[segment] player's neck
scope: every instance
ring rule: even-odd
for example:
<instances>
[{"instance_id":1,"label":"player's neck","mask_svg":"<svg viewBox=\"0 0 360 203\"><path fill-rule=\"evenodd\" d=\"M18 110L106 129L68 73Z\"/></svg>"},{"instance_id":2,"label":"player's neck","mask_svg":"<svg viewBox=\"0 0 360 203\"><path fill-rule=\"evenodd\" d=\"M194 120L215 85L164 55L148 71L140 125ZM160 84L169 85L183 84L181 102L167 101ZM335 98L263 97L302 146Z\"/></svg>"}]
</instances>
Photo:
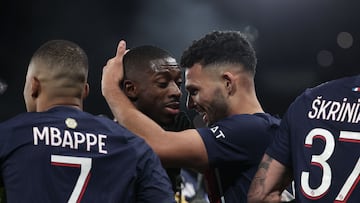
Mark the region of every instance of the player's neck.
<instances>
[{"instance_id":1,"label":"player's neck","mask_svg":"<svg viewBox=\"0 0 360 203\"><path fill-rule=\"evenodd\" d=\"M80 110L84 109L83 108L82 100L78 98L74 98L74 97L69 98L65 97L67 98L60 98L52 99L51 101L43 102L38 102L36 110L37 112L41 112L46 111L52 108L59 106L65 106L75 108Z\"/></svg>"},{"instance_id":2,"label":"player's neck","mask_svg":"<svg viewBox=\"0 0 360 203\"><path fill-rule=\"evenodd\" d=\"M240 96L234 100L231 106L232 107L231 112L234 112L231 114L247 114L264 113L264 111L262 107L255 94L256 93L250 94Z\"/></svg>"}]
</instances>

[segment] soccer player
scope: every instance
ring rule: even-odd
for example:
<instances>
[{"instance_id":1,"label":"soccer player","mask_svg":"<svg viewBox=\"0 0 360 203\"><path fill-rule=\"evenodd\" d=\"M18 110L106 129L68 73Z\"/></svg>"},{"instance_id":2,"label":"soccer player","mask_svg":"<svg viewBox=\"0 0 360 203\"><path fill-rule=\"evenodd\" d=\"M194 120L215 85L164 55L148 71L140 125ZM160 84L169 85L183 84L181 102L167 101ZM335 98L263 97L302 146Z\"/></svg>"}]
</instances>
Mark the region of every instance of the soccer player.
<instances>
[{"instance_id":1,"label":"soccer player","mask_svg":"<svg viewBox=\"0 0 360 203\"><path fill-rule=\"evenodd\" d=\"M208 127L193 129L177 132L166 131L146 116L137 110L118 86L119 82L123 79L122 60L126 47L125 40L119 43L116 56L108 61L103 70L102 87L103 94L117 120L131 130L145 139L160 157L165 166L192 168L205 174L207 182L210 202L246 202L247 194L250 183L263 154L280 122L280 120L264 112L256 96L254 80L256 63L255 51L243 35L236 31L214 31L195 41L183 54L180 65L185 68L185 86L189 94L187 103L188 107L194 109L200 113Z\"/></svg>"},{"instance_id":2,"label":"soccer player","mask_svg":"<svg viewBox=\"0 0 360 203\"><path fill-rule=\"evenodd\" d=\"M88 95L89 87L87 82L88 68L88 62L86 54L79 46L72 42L64 40L53 40L44 44L34 53L28 68L24 90L24 97L28 113L21 114L5 122L0 125L0 154L1 176L6 192L7 202L131 202L148 203L159 202L163 203L174 202L174 195L168 178L157 156L145 141L111 120L103 117L92 115L82 111L83 105L83 99Z\"/></svg>"},{"instance_id":3,"label":"soccer player","mask_svg":"<svg viewBox=\"0 0 360 203\"><path fill-rule=\"evenodd\" d=\"M309 88L290 105L281 123L280 129L273 142L267 150L256 174L248 194L249 202L279 202L280 191L293 179L295 183L295 198L297 202L321 202L325 203L332 202L341 202L356 203L360 202L360 188L359 184L360 174L360 77L358 72L356 76L342 78L330 81L313 88Z\"/></svg>"},{"instance_id":4,"label":"soccer player","mask_svg":"<svg viewBox=\"0 0 360 203\"><path fill-rule=\"evenodd\" d=\"M124 56L123 62L124 64L124 78L121 84L121 87L125 94L132 102L136 108L153 120L165 130L174 131L181 131L187 129L194 128L191 122L185 112L180 110L181 89L182 79L182 73L180 67L173 56L168 51L152 45L144 45L130 49ZM172 183L173 190L180 195L181 193L182 184L187 184L182 182L183 179L180 174L180 168L166 168L167 173ZM184 168L183 173L188 172Z\"/></svg>"}]
</instances>

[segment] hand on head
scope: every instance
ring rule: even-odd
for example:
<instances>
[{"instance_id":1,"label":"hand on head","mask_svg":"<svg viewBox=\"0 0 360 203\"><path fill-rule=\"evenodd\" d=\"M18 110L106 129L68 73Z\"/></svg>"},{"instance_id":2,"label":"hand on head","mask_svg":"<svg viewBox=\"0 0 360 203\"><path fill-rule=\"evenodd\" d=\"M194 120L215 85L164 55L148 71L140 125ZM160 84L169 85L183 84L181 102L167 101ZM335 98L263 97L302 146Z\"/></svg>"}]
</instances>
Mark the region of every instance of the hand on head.
<instances>
[{"instance_id":1,"label":"hand on head","mask_svg":"<svg viewBox=\"0 0 360 203\"><path fill-rule=\"evenodd\" d=\"M112 90L120 88L119 87L119 83L123 78L124 75L123 70L123 65L122 60L123 62L123 57L128 50L126 50L126 42L123 40L121 40L118 45L116 54L113 58L109 59L103 69L101 85L102 87L102 93L104 97L107 94L111 94Z\"/></svg>"}]
</instances>

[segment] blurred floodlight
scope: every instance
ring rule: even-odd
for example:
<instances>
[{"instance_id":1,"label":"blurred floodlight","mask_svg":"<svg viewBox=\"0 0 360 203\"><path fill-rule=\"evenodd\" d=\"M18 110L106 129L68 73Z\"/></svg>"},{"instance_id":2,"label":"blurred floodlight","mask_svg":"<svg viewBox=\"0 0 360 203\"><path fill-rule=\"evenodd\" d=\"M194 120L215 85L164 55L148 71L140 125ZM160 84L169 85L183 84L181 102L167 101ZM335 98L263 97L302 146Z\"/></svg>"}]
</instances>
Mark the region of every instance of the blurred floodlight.
<instances>
[{"instance_id":1,"label":"blurred floodlight","mask_svg":"<svg viewBox=\"0 0 360 203\"><path fill-rule=\"evenodd\" d=\"M326 50L324 50L320 51L317 55L317 61L319 65L324 67L328 67L332 65L334 60L333 55L331 52Z\"/></svg>"},{"instance_id":2,"label":"blurred floodlight","mask_svg":"<svg viewBox=\"0 0 360 203\"><path fill-rule=\"evenodd\" d=\"M337 37L337 42L340 47L345 49L350 48L353 44L353 38L351 34L347 32L340 32Z\"/></svg>"},{"instance_id":3,"label":"blurred floodlight","mask_svg":"<svg viewBox=\"0 0 360 203\"><path fill-rule=\"evenodd\" d=\"M0 79L0 95L4 93L6 91L8 86L6 82Z\"/></svg>"}]
</instances>

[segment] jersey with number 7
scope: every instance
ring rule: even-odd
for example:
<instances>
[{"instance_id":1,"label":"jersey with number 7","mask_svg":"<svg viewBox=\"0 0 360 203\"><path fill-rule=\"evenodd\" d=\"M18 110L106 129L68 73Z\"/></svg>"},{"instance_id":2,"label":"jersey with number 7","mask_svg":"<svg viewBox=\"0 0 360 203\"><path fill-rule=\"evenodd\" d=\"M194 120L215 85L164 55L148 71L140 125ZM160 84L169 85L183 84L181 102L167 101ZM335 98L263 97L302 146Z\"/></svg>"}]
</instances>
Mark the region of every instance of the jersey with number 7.
<instances>
[{"instance_id":1,"label":"jersey with number 7","mask_svg":"<svg viewBox=\"0 0 360 203\"><path fill-rule=\"evenodd\" d=\"M31 113L25 113L0 124L0 154L1 176L6 192L7 202L124 202L148 203L157 202L174 202L174 197L169 180L158 158L145 141L109 119L92 115L70 107L55 107L45 112Z\"/></svg>"},{"instance_id":2,"label":"jersey with number 7","mask_svg":"<svg viewBox=\"0 0 360 203\"><path fill-rule=\"evenodd\" d=\"M296 184L296 198L297 202L351 202L356 203L360 202L360 116L360 75L357 76L344 78L328 82L311 89L306 90L301 96L299 96L289 108L281 124L280 130L273 143L269 148L266 153L280 162L293 170L294 179Z\"/></svg>"}]
</instances>

